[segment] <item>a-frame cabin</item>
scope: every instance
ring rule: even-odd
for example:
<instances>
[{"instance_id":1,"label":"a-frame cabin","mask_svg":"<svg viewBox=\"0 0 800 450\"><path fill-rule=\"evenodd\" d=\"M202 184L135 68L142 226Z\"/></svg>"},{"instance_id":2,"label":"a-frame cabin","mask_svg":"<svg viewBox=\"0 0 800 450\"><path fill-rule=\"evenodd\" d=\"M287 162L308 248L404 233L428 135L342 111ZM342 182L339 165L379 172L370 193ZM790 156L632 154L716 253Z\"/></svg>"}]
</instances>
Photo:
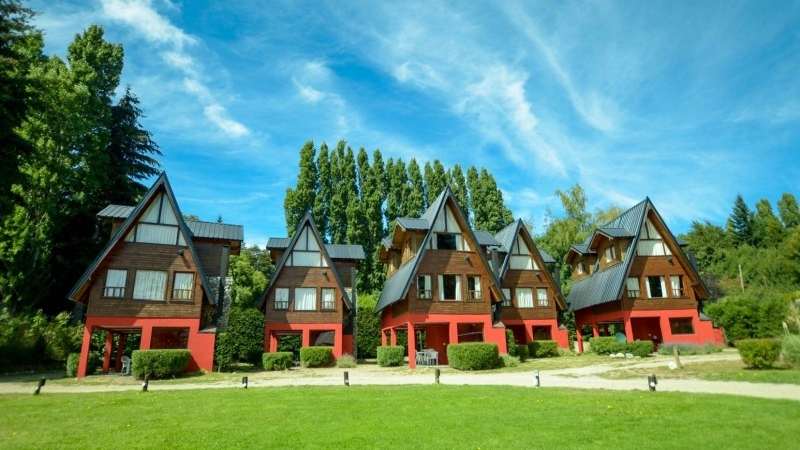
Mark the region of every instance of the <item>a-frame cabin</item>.
<instances>
[{"instance_id":1,"label":"a-frame cabin","mask_svg":"<svg viewBox=\"0 0 800 450\"><path fill-rule=\"evenodd\" d=\"M627 340L652 340L656 347L662 343L724 344L723 332L714 327L710 320L700 312L702 301L708 298L708 292L694 264L683 251L681 244L671 232L650 200L648 197L610 222L594 231L583 244L572 245L564 259L572 267L573 285L567 299L570 309L574 311L579 344L582 345L582 327L591 325L593 337L604 336L623 330Z\"/></svg>"},{"instance_id":2,"label":"a-frame cabin","mask_svg":"<svg viewBox=\"0 0 800 450\"><path fill-rule=\"evenodd\" d=\"M359 245L325 244L311 215L307 213L300 223L292 238L270 238L267 245L272 261L277 263L276 269L256 306L265 313L265 352L277 352L279 339L286 335L302 335L302 347L321 345L332 345L334 357L354 353L353 328L355 301L355 277L359 262L365 258L363 248Z\"/></svg>"},{"instance_id":3,"label":"a-frame cabin","mask_svg":"<svg viewBox=\"0 0 800 450\"><path fill-rule=\"evenodd\" d=\"M448 186L420 218L398 218L389 238L383 239L379 260L387 265L387 279L375 310L381 314L382 344L396 345L398 331L407 334L410 367L416 367L416 352L429 349L437 353L439 364L447 364L446 349L448 344L475 341L496 342L501 353L507 353L505 329L498 317L492 317L497 305L503 301L499 280L489 265L486 254Z\"/></svg>"},{"instance_id":4,"label":"a-frame cabin","mask_svg":"<svg viewBox=\"0 0 800 450\"><path fill-rule=\"evenodd\" d=\"M87 316L77 377L86 377L92 332L100 330L107 334L103 372L108 373L113 358L115 370L119 372L126 340L129 335L140 335L140 349L186 348L192 352L188 370L213 370L215 335L214 320L220 280L223 258L238 254L243 240L243 226L196 221L184 221L166 174L162 174L136 206L109 205L96 216L112 222L112 238L87 269L68 295L70 300L87 305ZM112 357L113 343L118 334L117 349Z\"/></svg>"}]
</instances>

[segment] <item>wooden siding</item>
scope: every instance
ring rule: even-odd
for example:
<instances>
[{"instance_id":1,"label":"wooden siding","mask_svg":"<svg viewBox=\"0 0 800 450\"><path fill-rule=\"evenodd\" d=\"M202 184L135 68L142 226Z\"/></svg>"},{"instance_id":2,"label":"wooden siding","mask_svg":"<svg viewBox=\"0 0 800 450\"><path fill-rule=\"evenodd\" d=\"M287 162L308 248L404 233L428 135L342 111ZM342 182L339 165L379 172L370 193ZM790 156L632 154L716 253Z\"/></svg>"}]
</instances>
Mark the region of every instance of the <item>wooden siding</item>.
<instances>
[{"instance_id":1,"label":"wooden siding","mask_svg":"<svg viewBox=\"0 0 800 450\"><path fill-rule=\"evenodd\" d=\"M222 256L222 243L204 240L194 241L195 247L205 272L208 277L215 277L219 276Z\"/></svg>"},{"instance_id":2,"label":"wooden siding","mask_svg":"<svg viewBox=\"0 0 800 450\"><path fill-rule=\"evenodd\" d=\"M593 273L595 263L597 262L597 256L587 256L580 258L574 262L573 271L573 281L578 281L582 279L587 278ZM579 274L577 269L579 262L583 262L585 267L585 271L583 274Z\"/></svg>"},{"instance_id":3,"label":"wooden siding","mask_svg":"<svg viewBox=\"0 0 800 450\"><path fill-rule=\"evenodd\" d=\"M630 239L617 239L613 240L609 239L605 239L601 244L597 250L599 261L599 270L604 270L617 264L622 263L629 248L630 244ZM606 249L610 247L614 247L616 256L610 261L606 261L605 254Z\"/></svg>"},{"instance_id":4,"label":"wooden siding","mask_svg":"<svg viewBox=\"0 0 800 450\"><path fill-rule=\"evenodd\" d=\"M99 266L91 279L89 291L88 316L164 317L168 318L199 317L202 304L202 283L189 250L185 248L182 256L177 254L178 246L140 243L132 243L120 241ZM165 301L133 300L132 297L137 269L167 271ZM128 270L125 291L125 298L104 298L102 294L108 269ZM177 272L194 272L194 283L193 300L171 300L174 275Z\"/></svg>"},{"instance_id":5,"label":"wooden siding","mask_svg":"<svg viewBox=\"0 0 800 450\"><path fill-rule=\"evenodd\" d=\"M697 309L697 299L688 274L678 262L678 258L674 256L635 256L628 277L639 279L640 289L640 298L628 298L627 288L623 296L625 310L651 310L666 309L670 310L681 309ZM665 292L666 298L647 298L646 276L659 276L664 277ZM683 276L684 297L676 297L671 288L670 277L676 275Z\"/></svg>"},{"instance_id":6,"label":"wooden siding","mask_svg":"<svg viewBox=\"0 0 800 450\"><path fill-rule=\"evenodd\" d=\"M342 283L345 288L349 288L352 287L353 271L357 265L354 261L333 260L334 266L337 272L340 276Z\"/></svg>"},{"instance_id":7,"label":"wooden siding","mask_svg":"<svg viewBox=\"0 0 800 450\"><path fill-rule=\"evenodd\" d=\"M480 261L480 256L475 252L471 252L452 250L437 250L429 249L425 253L416 273L412 280L412 284L408 296L410 300L409 310L413 313L446 314L488 314L491 310L490 306L491 298L490 288L491 279L489 274L484 268ZM461 301L439 301L439 294L438 275L461 275ZM417 299L417 275L431 275L432 300ZM467 281L467 276L480 276L482 297L480 301L468 300ZM470 256L467 261L466 256Z\"/></svg>"},{"instance_id":8,"label":"wooden siding","mask_svg":"<svg viewBox=\"0 0 800 450\"><path fill-rule=\"evenodd\" d=\"M343 300L343 295L330 268L318 267L284 266L276 278L267 295L266 302L266 323L344 323L344 319L347 315ZM294 311L294 289L303 287L317 288L317 309L313 311ZM289 310L275 310L275 292L277 288L289 288ZM321 288L335 288L335 310L321 310L322 295Z\"/></svg>"},{"instance_id":9,"label":"wooden siding","mask_svg":"<svg viewBox=\"0 0 800 450\"><path fill-rule=\"evenodd\" d=\"M516 299L512 298L513 307L504 306L502 312L501 319L553 319L557 317L556 301L554 288L547 281L548 279L543 272L537 278L536 271L530 270L516 270L508 269L502 282L502 288L511 289L512 297L514 297L514 289L518 288L532 288L534 308L516 308ZM538 307L537 288L546 288L548 291L548 307Z\"/></svg>"}]
</instances>

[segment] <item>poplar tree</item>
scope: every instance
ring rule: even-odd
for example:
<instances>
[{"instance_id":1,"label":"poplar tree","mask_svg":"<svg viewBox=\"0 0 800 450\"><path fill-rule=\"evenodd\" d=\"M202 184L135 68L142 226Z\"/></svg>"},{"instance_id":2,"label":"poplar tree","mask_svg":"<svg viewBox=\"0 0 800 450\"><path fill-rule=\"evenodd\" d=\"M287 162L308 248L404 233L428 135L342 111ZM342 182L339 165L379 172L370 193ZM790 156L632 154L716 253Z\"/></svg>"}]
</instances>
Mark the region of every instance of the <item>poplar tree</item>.
<instances>
[{"instance_id":1,"label":"poplar tree","mask_svg":"<svg viewBox=\"0 0 800 450\"><path fill-rule=\"evenodd\" d=\"M408 168L408 176L410 184L410 189L409 194L403 206L404 211L403 216L408 217L419 217L428 208L425 186L420 168L416 160L413 158L409 161Z\"/></svg>"},{"instance_id":2,"label":"poplar tree","mask_svg":"<svg viewBox=\"0 0 800 450\"><path fill-rule=\"evenodd\" d=\"M296 189L287 188L284 206L287 232L290 237L294 235L298 226L304 215L308 212L313 210L317 193L318 183L318 174L315 159L316 150L312 141L308 140L300 151L300 170L297 177Z\"/></svg>"},{"instance_id":3,"label":"poplar tree","mask_svg":"<svg viewBox=\"0 0 800 450\"><path fill-rule=\"evenodd\" d=\"M356 179L356 169L353 151L344 141L340 141L337 146L336 155L337 162L336 166L337 174L332 185L333 195L331 202L329 226L331 237L331 242L337 244L343 244L348 242L349 219L350 199L353 198L358 199L358 189Z\"/></svg>"},{"instance_id":4,"label":"poplar tree","mask_svg":"<svg viewBox=\"0 0 800 450\"><path fill-rule=\"evenodd\" d=\"M388 227L389 233L393 233L394 224L396 219L403 216L405 212L404 207L411 189L408 183L408 175L405 164L401 158L394 163L390 157L386 166L388 178L388 188L386 208L386 220Z\"/></svg>"},{"instance_id":5,"label":"poplar tree","mask_svg":"<svg viewBox=\"0 0 800 450\"><path fill-rule=\"evenodd\" d=\"M424 169L424 178L426 186L426 202L428 206L438 197L445 188L447 184L447 174L443 166L439 160L435 159L432 164L430 162L426 162Z\"/></svg>"},{"instance_id":6,"label":"poplar tree","mask_svg":"<svg viewBox=\"0 0 800 450\"><path fill-rule=\"evenodd\" d=\"M319 190L315 199L313 214L317 226L322 237L325 242L330 242L329 230L330 210L330 206L333 195L331 164L327 144L322 142L317 159L317 166L319 177Z\"/></svg>"},{"instance_id":7,"label":"poplar tree","mask_svg":"<svg viewBox=\"0 0 800 450\"><path fill-rule=\"evenodd\" d=\"M457 162L452 169L448 173L448 182L455 198L469 219L469 213L470 209L468 201L468 190L465 176L461 167Z\"/></svg>"},{"instance_id":8,"label":"poplar tree","mask_svg":"<svg viewBox=\"0 0 800 450\"><path fill-rule=\"evenodd\" d=\"M785 228L790 229L797 227L800 223L800 209L798 206L798 202L795 196L789 193L783 193L777 204L780 218Z\"/></svg>"}]
</instances>

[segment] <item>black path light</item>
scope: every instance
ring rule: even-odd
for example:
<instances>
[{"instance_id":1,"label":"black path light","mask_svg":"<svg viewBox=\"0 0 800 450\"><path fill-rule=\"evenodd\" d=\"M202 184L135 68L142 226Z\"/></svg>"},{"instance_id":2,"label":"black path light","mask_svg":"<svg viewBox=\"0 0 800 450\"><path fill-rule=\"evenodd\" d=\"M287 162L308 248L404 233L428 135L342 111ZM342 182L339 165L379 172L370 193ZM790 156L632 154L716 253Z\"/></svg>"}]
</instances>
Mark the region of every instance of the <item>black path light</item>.
<instances>
[{"instance_id":1,"label":"black path light","mask_svg":"<svg viewBox=\"0 0 800 450\"><path fill-rule=\"evenodd\" d=\"M344 380L344 384L345 386L349 386L350 385L349 380L349 375L348 371L344 371L343 376Z\"/></svg>"},{"instance_id":2,"label":"black path light","mask_svg":"<svg viewBox=\"0 0 800 450\"><path fill-rule=\"evenodd\" d=\"M440 369L438 368L436 368L434 374L435 372L435 383L438 384L440 383Z\"/></svg>"},{"instance_id":3,"label":"black path light","mask_svg":"<svg viewBox=\"0 0 800 450\"><path fill-rule=\"evenodd\" d=\"M242 387L245 389L249 388L248 387L248 381L249 381L247 376L244 376L242 379Z\"/></svg>"},{"instance_id":4,"label":"black path light","mask_svg":"<svg viewBox=\"0 0 800 450\"><path fill-rule=\"evenodd\" d=\"M540 374L539 370L534 370L534 375L535 387L540 387Z\"/></svg>"},{"instance_id":5,"label":"black path light","mask_svg":"<svg viewBox=\"0 0 800 450\"><path fill-rule=\"evenodd\" d=\"M142 392L146 392L148 391L149 379L149 374L146 374L145 373L144 378L142 385Z\"/></svg>"},{"instance_id":6,"label":"black path light","mask_svg":"<svg viewBox=\"0 0 800 450\"><path fill-rule=\"evenodd\" d=\"M38 385L34 392L34 395L38 395L40 392L41 388L45 385L46 381L46 377L41 377L39 380Z\"/></svg>"},{"instance_id":7,"label":"black path light","mask_svg":"<svg viewBox=\"0 0 800 450\"><path fill-rule=\"evenodd\" d=\"M650 391L656 391L656 386L658 383L657 379L655 374L653 374L648 376L648 386Z\"/></svg>"}]
</instances>

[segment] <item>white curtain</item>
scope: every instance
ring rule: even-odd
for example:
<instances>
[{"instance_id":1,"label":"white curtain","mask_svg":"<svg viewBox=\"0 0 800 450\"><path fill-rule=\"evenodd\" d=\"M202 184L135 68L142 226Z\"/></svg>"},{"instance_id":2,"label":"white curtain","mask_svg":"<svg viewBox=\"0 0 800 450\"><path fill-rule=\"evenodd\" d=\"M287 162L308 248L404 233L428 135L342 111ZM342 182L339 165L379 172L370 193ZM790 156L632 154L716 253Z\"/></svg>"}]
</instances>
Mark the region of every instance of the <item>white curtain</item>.
<instances>
[{"instance_id":1,"label":"white curtain","mask_svg":"<svg viewBox=\"0 0 800 450\"><path fill-rule=\"evenodd\" d=\"M531 288L516 288L517 302L517 308L533 308L533 297Z\"/></svg>"},{"instance_id":2,"label":"white curtain","mask_svg":"<svg viewBox=\"0 0 800 450\"><path fill-rule=\"evenodd\" d=\"M316 310L316 288L295 288L295 305L294 310L299 311Z\"/></svg>"},{"instance_id":3,"label":"white curtain","mask_svg":"<svg viewBox=\"0 0 800 450\"><path fill-rule=\"evenodd\" d=\"M192 299L193 295L193 273L175 273L174 276L173 298L187 300Z\"/></svg>"},{"instance_id":4,"label":"white curtain","mask_svg":"<svg viewBox=\"0 0 800 450\"><path fill-rule=\"evenodd\" d=\"M681 276L671 276L671 286L672 292L674 297L683 297L683 293Z\"/></svg>"},{"instance_id":5,"label":"white curtain","mask_svg":"<svg viewBox=\"0 0 800 450\"><path fill-rule=\"evenodd\" d=\"M335 294L335 289L323 288L322 291L322 303L323 301L322 308L325 309L335 309L335 304L334 300Z\"/></svg>"},{"instance_id":6,"label":"white curtain","mask_svg":"<svg viewBox=\"0 0 800 450\"><path fill-rule=\"evenodd\" d=\"M511 307L512 306L511 293L511 289L509 288L502 288L503 295L505 296L505 300L503 302L503 306L507 307Z\"/></svg>"},{"instance_id":7,"label":"white curtain","mask_svg":"<svg viewBox=\"0 0 800 450\"><path fill-rule=\"evenodd\" d=\"M512 255L510 262L510 269L519 270L532 270L536 268L532 259L529 255Z\"/></svg>"},{"instance_id":8,"label":"white curtain","mask_svg":"<svg viewBox=\"0 0 800 450\"><path fill-rule=\"evenodd\" d=\"M548 296L547 289L545 288L537 288L537 292L538 306L543 307L547 307L548 305Z\"/></svg>"},{"instance_id":9,"label":"white curtain","mask_svg":"<svg viewBox=\"0 0 800 450\"><path fill-rule=\"evenodd\" d=\"M108 270L105 284L104 297L125 297L125 290L127 275L127 270Z\"/></svg>"},{"instance_id":10,"label":"white curtain","mask_svg":"<svg viewBox=\"0 0 800 450\"><path fill-rule=\"evenodd\" d=\"M177 242L178 226L158 225L140 223L137 227L136 241L138 242L160 244L176 244Z\"/></svg>"},{"instance_id":11,"label":"white curtain","mask_svg":"<svg viewBox=\"0 0 800 450\"><path fill-rule=\"evenodd\" d=\"M289 293L289 288L276 288L275 295L275 309L288 309Z\"/></svg>"},{"instance_id":12,"label":"white curtain","mask_svg":"<svg viewBox=\"0 0 800 450\"><path fill-rule=\"evenodd\" d=\"M292 266L311 267L321 267L321 253L317 252L299 251L295 250L292 254Z\"/></svg>"},{"instance_id":13,"label":"white curtain","mask_svg":"<svg viewBox=\"0 0 800 450\"><path fill-rule=\"evenodd\" d=\"M136 274L133 298L141 300L164 300L167 276L167 271L158 271L138 270Z\"/></svg>"}]
</instances>

